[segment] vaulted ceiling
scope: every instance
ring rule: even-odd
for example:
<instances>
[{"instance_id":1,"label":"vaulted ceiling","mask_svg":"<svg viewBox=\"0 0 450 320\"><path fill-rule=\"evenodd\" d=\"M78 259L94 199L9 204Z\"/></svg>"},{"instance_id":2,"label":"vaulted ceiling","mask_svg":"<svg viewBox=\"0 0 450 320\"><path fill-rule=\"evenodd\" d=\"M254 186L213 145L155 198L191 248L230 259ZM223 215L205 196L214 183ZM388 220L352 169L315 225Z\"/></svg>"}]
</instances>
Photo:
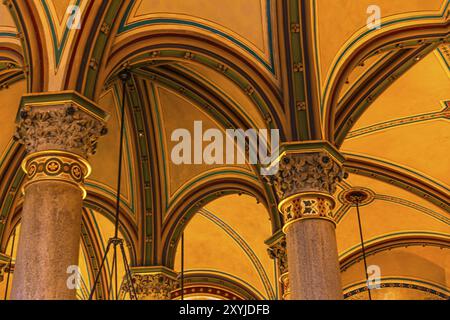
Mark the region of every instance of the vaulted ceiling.
<instances>
[{"instance_id":1,"label":"vaulted ceiling","mask_svg":"<svg viewBox=\"0 0 450 320\"><path fill-rule=\"evenodd\" d=\"M122 89L115 74L124 67L131 69L133 77L127 88L126 135L121 210L121 232L127 243L130 262L137 266L165 265L180 272L180 236L184 231L186 276L192 289L191 298L279 299L276 265L268 256L265 241L280 231L281 223L276 207L277 197L252 165L176 165L170 161L172 131L178 128L193 129L193 121L202 121L204 129L213 128L279 128L283 141L312 140L330 140L344 154L349 178L340 184L335 197L339 199L337 233L344 292L349 299L363 299L364 274L355 208L345 202L344 193L353 188L367 188L372 200L361 208L363 231L370 263L381 267L383 288L375 293L375 299L425 299L448 298L450 294L450 159L450 67L449 20L450 0L379 0L382 28L368 31L366 24L370 0L237 0L217 1L203 0L177 1L130 0L126 1L61 0L15 1L0 6L0 260L6 261L11 249L14 229L20 232L21 186L24 177L19 168L25 151L12 139L20 97L29 92L76 90L95 102L110 115L108 123L109 133L99 143L97 154L90 159L94 171L86 183L88 191L83 214L82 252L80 256L84 285L79 294L80 299L86 298L106 242L113 232L113 210L117 179L119 120ZM81 13L81 29L69 29L70 5L78 5ZM103 280L100 294L107 298L109 289ZM5 281L0 281L0 293L5 290Z\"/></svg>"}]
</instances>

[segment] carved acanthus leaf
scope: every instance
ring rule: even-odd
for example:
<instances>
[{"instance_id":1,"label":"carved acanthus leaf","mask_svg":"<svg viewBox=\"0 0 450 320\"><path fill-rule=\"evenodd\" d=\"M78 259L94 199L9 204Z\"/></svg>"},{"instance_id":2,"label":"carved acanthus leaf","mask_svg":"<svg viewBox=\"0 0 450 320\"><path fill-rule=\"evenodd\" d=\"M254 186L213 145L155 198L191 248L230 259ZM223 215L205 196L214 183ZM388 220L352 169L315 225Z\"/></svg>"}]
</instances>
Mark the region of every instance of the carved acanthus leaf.
<instances>
[{"instance_id":1,"label":"carved acanthus leaf","mask_svg":"<svg viewBox=\"0 0 450 320\"><path fill-rule=\"evenodd\" d=\"M322 192L332 194L335 192L337 183L343 179L343 173L342 166L335 161L325 152L313 152L315 153L288 154L281 159L278 173L270 177L270 181L274 186L280 199L283 199L296 194L307 192Z\"/></svg>"},{"instance_id":2,"label":"carved acanthus leaf","mask_svg":"<svg viewBox=\"0 0 450 320\"><path fill-rule=\"evenodd\" d=\"M139 298L139 299L158 300L170 300L171 296L171 292L175 290L177 285L176 280L163 274L134 274L132 278L134 289ZM125 280L124 287L128 293L131 289L131 288Z\"/></svg>"},{"instance_id":3,"label":"carved acanthus leaf","mask_svg":"<svg viewBox=\"0 0 450 320\"><path fill-rule=\"evenodd\" d=\"M16 128L15 137L19 142L25 145L28 153L51 149L61 150L74 152L80 154L85 157L95 154L96 150L97 141L100 136L106 134L106 128L102 122L77 109L77 108L71 105L46 108L33 108L30 110L21 110L20 115L21 118Z\"/></svg>"}]
</instances>

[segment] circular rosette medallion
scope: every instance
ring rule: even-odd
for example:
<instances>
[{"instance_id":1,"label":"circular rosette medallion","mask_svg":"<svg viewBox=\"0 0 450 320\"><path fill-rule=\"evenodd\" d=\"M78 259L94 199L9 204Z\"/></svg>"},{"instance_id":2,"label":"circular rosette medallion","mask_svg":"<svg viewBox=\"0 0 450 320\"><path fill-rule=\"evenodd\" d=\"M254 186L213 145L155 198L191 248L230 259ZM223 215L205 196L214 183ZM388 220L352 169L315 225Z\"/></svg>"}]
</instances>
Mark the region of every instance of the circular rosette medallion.
<instances>
[{"instance_id":1,"label":"circular rosette medallion","mask_svg":"<svg viewBox=\"0 0 450 320\"><path fill-rule=\"evenodd\" d=\"M70 172L71 176L75 181L80 182L83 180L83 171L80 165L76 163L73 163L70 167Z\"/></svg>"},{"instance_id":2,"label":"circular rosette medallion","mask_svg":"<svg viewBox=\"0 0 450 320\"><path fill-rule=\"evenodd\" d=\"M45 163L44 167L44 171L47 175L52 176L60 175L63 164L59 159L55 158L49 158Z\"/></svg>"}]
</instances>

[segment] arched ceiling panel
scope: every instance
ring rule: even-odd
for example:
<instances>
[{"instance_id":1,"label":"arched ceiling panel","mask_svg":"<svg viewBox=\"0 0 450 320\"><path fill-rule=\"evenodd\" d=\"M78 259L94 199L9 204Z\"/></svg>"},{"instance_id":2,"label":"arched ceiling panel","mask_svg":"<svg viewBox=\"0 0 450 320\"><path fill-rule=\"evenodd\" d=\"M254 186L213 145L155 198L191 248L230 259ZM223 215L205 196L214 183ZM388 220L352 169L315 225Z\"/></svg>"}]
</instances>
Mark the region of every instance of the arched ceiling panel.
<instances>
[{"instance_id":1,"label":"arched ceiling panel","mask_svg":"<svg viewBox=\"0 0 450 320\"><path fill-rule=\"evenodd\" d=\"M449 190L450 178L450 168L447 159L450 146L449 131L449 119L436 119L424 122L417 122L410 125L397 126L392 128L379 130L367 135L352 138L345 141L342 148L344 152L355 154L361 154L397 165L416 174L424 179L429 180L445 189ZM430 166L430 157L436 160Z\"/></svg>"},{"instance_id":2,"label":"arched ceiling panel","mask_svg":"<svg viewBox=\"0 0 450 320\"><path fill-rule=\"evenodd\" d=\"M424 299L427 297L430 299L436 299L440 296L435 292L449 296L449 280L448 267L450 264L450 252L448 248L443 248L428 246L413 246L394 248L371 255L367 259L367 264L379 266L381 275L381 289L376 289L372 290L373 299L387 300L398 299ZM342 280L343 286L347 292L356 287L355 285L365 280L364 269L363 263L359 262L342 272ZM403 291L398 289L404 285ZM367 293L361 294L366 298Z\"/></svg>"},{"instance_id":3,"label":"arched ceiling panel","mask_svg":"<svg viewBox=\"0 0 450 320\"><path fill-rule=\"evenodd\" d=\"M275 74L273 37L275 33L273 29L273 2L266 0L255 0L245 1L235 0L219 3L203 0L185 1L181 0L171 1L150 1L136 0L129 3L119 28L116 42L120 42L122 39L145 30L155 30L160 29L173 30L186 29L205 34L209 37L217 38L228 43L251 59L256 59L268 73ZM252 12L246 19L238 18L243 12Z\"/></svg>"},{"instance_id":4,"label":"arched ceiling panel","mask_svg":"<svg viewBox=\"0 0 450 320\"><path fill-rule=\"evenodd\" d=\"M418 117L425 114L436 113L441 113L441 118L446 116L442 113L445 108L450 111L445 103L447 100L450 104L450 78L448 75L448 68L445 69L438 56L438 51L434 52L426 56L406 73L398 79L380 96L371 105L356 122L350 133L350 137L354 135L356 131L374 125L382 123L397 121L402 120L412 122L415 120L410 117Z\"/></svg>"},{"instance_id":5,"label":"arched ceiling panel","mask_svg":"<svg viewBox=\"0 0 450 320\"><path fill-rule=\"evenodd\" d=\"M266 128L267 124L265 120L262 116L263 112L259 109L245 92L238 86L228 78L220 75L220 71L211 69L199 64L180 64L180 68L184 70L188 70L189 73L205 82L206 83L213 86L222 92L227 98L231 100L233 105L240 110L244 118L253 125L254 128Z\"/></svg>"},{"instance_id":6,"label":"arched ceiling panel","mask_svg":"<svg viewBox=\"0 0 450 320\"><path fill-rule=\"evenodd\" d=\"M165 165L168 169L167 174L167 179L170 184L169 191L169 195L173 196L185 183L206 172L213 169L222 168L232 169L233 167L242 168L250 172L252 170L246 165L219 165L193 164L194 160L193 151L191 155L192 164L178 165L171 161L171 153L173 149L178 143L177 141L171 141L171 137L174 130L181 129L187 129L189 132L194 133L194 121L201 121L203 132L209 129L214 128L218 129L225 133L224 128L198 107L177 92L160 86L155 86L153 94L155 99L155 108L160 110L160 120L164 125L159 128L163 131L160 132L164 148L165 160ZM194 147L194 136L192 136L192 152ZM209 143L205 142L202 147L206 147Z\"/></svg>"},{"instance_id":7,"label":"arched ceiling panel","mask_svg":"<svg viewBox=\"0 0 450 320\"><path fill-rule=\"evenodd\" d=\"M362 229L365 241L369 241L385 234L405 233L421 231L444 233L449 234L450 229L449 222L443 222L417 209L412 208L402 204L394 202L396 199L388 199L376 200L371 204L360 208ZM360 243L360 241L356 209L351 208L340 221L337 229L338 249L342 252Z\"/></svg>"},{"instance_id":8,"label":"arched ceiling panel","mask_svg":"<svg viewBox=\"0 0 450 320\"><path fill-rule=\"evenodd\" d=\"M220 206L220 212L213 212L207 208L201 209L189 223L185 231L185 269L188 273L193 271L218 274L242 283L246 287L258 292L259 296L267 298L273 298L275 293L273 287L275 282L274 265L267 254L264 243L257 240L267 235L267 230L255 230L251 233L245 232L241 233L234 228L243 223L249 223L258 216L268 216L264 209L254 204L253 209L250 204L245 205L249 210L244 214L240 213L239 203L250 201L254 203L254 198L243 196L244 200L236 199L233 195L217 201L226 201L230 210L222 216L223 206ZM175 270L180 270L180 246L179 244L175 264ZM231 208L234 208L234 218L230 218ZM236 224L236 217L241 221ZM214 202L210 205L214 206Z\"/></svg>"},{"instance_id":9,"label":"arched ceiling panel","mask_svg":"<svg viewBox=\"0 0 450 320\"><path fill-rule=\"evenodd\" d=\"M231 195L215 200L199 211L189 223L185 231L185 267L187 272L194 270L221 274L225 277L237 280L250 288L255 288L259 295L268 298L274 298L275 292L274 286L276 282L274 271L274 262L270 259L264 242L271 234L267 211L261 204L256 204L255 198L245 195ZM181 247L179 243L175 265L175 270L180 270Z\"/></svg>"},{"instance_id":10,"label":"arched ceiling panel","mask_svg":"<svg viewBox=\"0 0 450 320\"><path fill-rule=\"evenodd\" d=\"M409 17L419 18L428 14L439 12L446 0L432 0L428 1L414 0L409 1L397 0L380 0L375 3L370 0L352 1L354 0L316 0L316 25L317 29L316 40L316 46L318 47L320 64L320 76L322 85L324 85L329 71L334 63L338 53L348 40L367 25L367 21L370 16L367 10L370 6L376 4L381 10L381 20L390 19L400 20Z\"/></svg>"},{"instance_id":11,"label":"arched ceiling panel","mask_svg":"<svg viewBox=\"0 0 450 320\"><path fill-rule=\"evenodd\" d=\"M75 4L80 1L74 0L47 0L48 5L50 11L54 17L55 18L60 22L62 22L70 5L75 5Z\"/></svg>"},{"instance_id":12,"label":"arched ceiling panel","mask_svg":"<svg viewBox=\"0 0 450 320\"><path fill-rule=\"evenodd\" d=\"M10 85L8 89L0 89L0 115L0 126L1 130L0 139L0 155L3 155L7 151L7 147L11 144L15 129L15 121L19 106L22 95L26 93L26 84L27 86L25 79ZM0 164L2 161L0 157Z\"/></svg>"},{"instance_id":13,"label":"arched ceiling panel","mask_svg":"<svg viewBox=\"0 0 450 320\"><path fill-rule=\"evenodd\" d=\"M420 197L413 193L409 191L389 183L384 182L372 177L369 177L358 174L350 174L349 178L346 180L351 186L358 187L366 187L378 195L388 195L397 197L415 204L429 209L443 216L449 215L447 211L424 198Z\"/></svg>"}]
</instances>

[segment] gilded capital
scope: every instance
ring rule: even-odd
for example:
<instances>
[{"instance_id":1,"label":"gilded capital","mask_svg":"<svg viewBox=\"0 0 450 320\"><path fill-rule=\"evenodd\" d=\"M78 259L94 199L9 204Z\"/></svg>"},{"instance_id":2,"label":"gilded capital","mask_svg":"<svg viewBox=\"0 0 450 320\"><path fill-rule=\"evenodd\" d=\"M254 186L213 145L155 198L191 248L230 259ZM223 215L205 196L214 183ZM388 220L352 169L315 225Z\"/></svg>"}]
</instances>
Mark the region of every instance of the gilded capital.
<instances>
[{"instance_id":1,"label":"gilded capital","mask_svg":"<svg viewBox=\"0 0 450 320\"><path fill-rule=\"evenodd\" d=\"M280 199L285 199L294 195L309 192L319 192L329 194L334 194L337 183L343 179L343 172L342 165L329 154L323 150L318 152L298 153L288 153L284 155L280 161L278 173L272 177L272 182Z\"/></svg>"},{"instance_id":2,"label":"gilded capital","mask_svg":"<svg viewBox=\"0 0 450 320\"><path fill-rule=\"evenodd\" d=\"M133 272L132 279L134 288L139 300L171 300L171 292L175 290L177 286L177 282L176 273L165 268L158 270L152 270L140 271L139 273ZM133 288L125 281L124 288L126 292L132 292Z\"/></svg>"},{"instance_id":3,"label":"gilded capital","mask_svg":"<svg viewBox=\"0 0 450 320\"><path fill-rule=\"evenodd\" d=\"M100 121L86 114L70 103L63 106L54 106L34 108L23 108L20 112L20 119L16 128L15 138L26 147L27 153L33 153L46 150L62 150L76 153L85 158L91 155L95 154L98 138L106 133L105 125Z\"/></svg>"},{"instance_id":4,"label":"gilded capital","mask_svg":"<svg viewBox=\"0 0 450 320\"><path fill-rule=\"evenodd\" d=\"M276 175L270 177L270 182L273 186L278 196L279 200L278 208L284 219L284 224L283 231L285 234L287 229L293 222L307 219L324 219L335 223L333 213L335 202L333 195L335 193L337 184L343 180L344 176L343 165L344 157L331 145L323 141L312 141L310 142L303 142L285 145L282 155L279 161L279 169Z\"/></svg>"},{"instance_id":5,"label":"gilded capital","mask_svg":"<svg viewBox=\"0 0 450 320\"><path fill-rule=\"evenodd\" d=\"M23 96L20 109L18 113L16 126L15 139L25 146L29 154L42 151L53 150L65 151L77 154L86 159L89 156L95 154L97 143L99 137L106 134L107 130L105 126L106 114L92 103L74 92L64 92L60 93Z\"/></svg>"},{"instance_id":6,"label":"gilded capital","mask_svg":"<svg viewBox=\"0 0 450 320\"><path fill-rule=\"evenodd\" d=\"M24 145L28 154L22 162L22 167L28 178L23 187L24 194L28 186L36 182L52 180L71 184L80 189L84 198L86 194L84 187L84 179L89 176L91 169L86 159L91 155L95 154L98 138L107 133L105 125L107 115L92 102L75 92L68 91L64 92L33 94L23 96L17 118L14 138L20 143Z\"/></svg>"}]
</instances>

